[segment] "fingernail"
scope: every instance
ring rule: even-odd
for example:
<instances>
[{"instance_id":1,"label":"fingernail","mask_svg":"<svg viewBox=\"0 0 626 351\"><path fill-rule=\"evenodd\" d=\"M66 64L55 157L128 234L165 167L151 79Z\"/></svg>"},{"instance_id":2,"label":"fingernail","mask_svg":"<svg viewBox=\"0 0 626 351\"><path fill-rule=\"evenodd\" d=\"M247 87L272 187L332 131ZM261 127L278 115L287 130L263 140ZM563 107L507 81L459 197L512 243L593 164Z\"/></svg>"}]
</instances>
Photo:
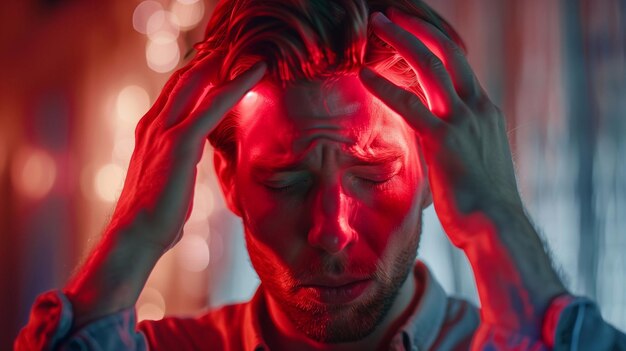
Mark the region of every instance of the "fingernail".
<instances>
[{"instance_id":1,"label":"fingernail","mask_svg":"<svg viewBox=\"0 0 626 351\"><path fill-rule=\"evenodd\" d=\"M377 11L372 14L372 22L374 22L378 24L384 24L392 22L382 13Z\"/></svg>"}]
</instances>

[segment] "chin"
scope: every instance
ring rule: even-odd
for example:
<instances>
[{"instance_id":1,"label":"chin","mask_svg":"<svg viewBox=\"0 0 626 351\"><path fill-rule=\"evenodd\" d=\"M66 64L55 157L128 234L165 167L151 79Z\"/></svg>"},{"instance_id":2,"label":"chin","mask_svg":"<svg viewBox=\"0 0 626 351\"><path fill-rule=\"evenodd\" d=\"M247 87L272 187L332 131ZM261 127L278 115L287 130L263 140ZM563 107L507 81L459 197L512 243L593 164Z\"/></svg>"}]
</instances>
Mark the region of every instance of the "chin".
<instances>
[{"instance_id":1,"label":"chin","mask_svg":"<svg viewBox=\"0 0 626 351\"><path fill-rule=\"evenodd\" d=\"M289 298L277 299L282 308L295 327L302 333L312 340L322 343L342 343L358 341L370 335L385 318L397 296L401 284L404 280L399 283L385 286L375 283L370 286L366 292L353 301L347 303L335 304L323 303L312 297L293 295Z\"/></svg>"}]
</instances>

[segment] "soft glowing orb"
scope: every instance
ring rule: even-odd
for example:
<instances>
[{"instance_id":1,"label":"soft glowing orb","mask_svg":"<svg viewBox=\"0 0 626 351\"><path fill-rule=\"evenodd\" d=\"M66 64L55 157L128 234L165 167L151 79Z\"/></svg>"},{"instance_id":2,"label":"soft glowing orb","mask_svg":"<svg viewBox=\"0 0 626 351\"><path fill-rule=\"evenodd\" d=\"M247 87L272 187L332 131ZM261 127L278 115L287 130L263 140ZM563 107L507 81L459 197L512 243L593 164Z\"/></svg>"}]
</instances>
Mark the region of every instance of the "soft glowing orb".
<instances>
[{"instance_id":1,"label":"soft glowing orb","mask_svg":"<svg viewBox=\"0 0 626 351\"><path fill-rule=\"evenodd\" d=\"M165 300L163 296L160 291L152 287L146 286L142 291L137 302L137 306L146 303L150 303L164 310L165 310Z\"/></svg>"},{"instance_id":2,"label":"soft glowing orb","mask_svg":"<svg viewBox=\"0 0 626 351\"><path fill-rule=\"evenodd\" d=\"M120 165L110 163L104 166L98 170L94 179L94 188L97 196L104 201L109 202L114 202L120 194L122 187L125 174L125 171Z\"/></svg>"},{"instance_id":3,"label":"soft glowing orb","mask_svg":"<svg viewBox=\"0 0 626 351\"><path fill-rule=\"evenodd\" d=\"M129 126L134 129L134 127L140 118L146 113L150 106L150 99L146 90L140 86L134 85L130 85L123 88L118 94L116 100L116 111L119 122L123 123L125 128Z\"/></svg>"},{"instance_id":4,"label":"soft glowing orb","mask_svg":"<svg viewBox=\"0 0 626 351\"><path fill-rule=\"evenodd\" d=\"M28 148L24 148L17 153L13 166L12 173L12 180L15 187L22 195L34 199L38 199L44 197L51 189L55 182L57 171L55 162L51 156L43 150Z\"/></svg>"},{"instance_id":5,"label":"soft glowing orb","mask_svg":"<svg viewBox=\"0 0 626 351\"><path fill-rule=\"evenodd\" d=\"M204 7L204 2L200 1L182 1L178 0L171 3L171 12L176 15L176 17L178 20L178 24L181 30L188 30L193 28L199 24L202 19L204 15L205 8Z\"/></svg>"},{"instance_id":6,"label":"soft glowing orb","mask_svg":"<svg viewBox=\"0 0 626 351\"><path fill-rule=\"evenodd\" d=\"M163 12L163 7L160 2L148 0L142 2L134 9L132 21L133 23L133 28L138 32L144 34L148 34L148 22L152 17L156 13ZM163 22L165 19L163 15ZM155 19L158 20L158 18Z\"/></svg>"},{"instance_id":7,"label":"soft glowing orb","mask_svg":"<svg viewBox=\"0 0 626 351\"><path fill-rule=\"evenodd\" d=\"M177 16L173 13L169 11L158 11L153 14L148 21L147 26L147 35L149 39L155 40L160 36L167 35L176 39L179 35L180 31L179 20Z\"/></svg>"},{"instance_id":8,"label":"soft glowing orb","mask_svg":"<svg viewBox=\"0 0 626 351\"><path fill-rule=\"evenodd\" d=\"M152 303L145 303L140 305L137 309L137 315L138 321L147 320L159 320L163 318L165 313L164 309Z\"/></svg>"},{"instance_id":9,"label":"soft glowing orb","mask_svg":"<svg viewBox=\"0 0 626 351\"><path fill-rule=\"evenodd\" d=\"M200 272L207 268L210 260L210 252L206 240L197 234L190 233L186 233L177 245L178 253L177 257L179 258L180 265L185 269L192 272Z\"/></svg>"},{"instance_id":10,"label":"soft glowing orb","mask_svg":"<svg viewBox=\"0 0 626 351\"><path fill-rule=\"evenodd\" d=\"M148 65L151 69L157 72L162 73L170 72L172 70L178 65L180 58L180 50L176 40L164 35L153 40L149 40L146 47L146 57Z\"/></svg>"}]
</instances>

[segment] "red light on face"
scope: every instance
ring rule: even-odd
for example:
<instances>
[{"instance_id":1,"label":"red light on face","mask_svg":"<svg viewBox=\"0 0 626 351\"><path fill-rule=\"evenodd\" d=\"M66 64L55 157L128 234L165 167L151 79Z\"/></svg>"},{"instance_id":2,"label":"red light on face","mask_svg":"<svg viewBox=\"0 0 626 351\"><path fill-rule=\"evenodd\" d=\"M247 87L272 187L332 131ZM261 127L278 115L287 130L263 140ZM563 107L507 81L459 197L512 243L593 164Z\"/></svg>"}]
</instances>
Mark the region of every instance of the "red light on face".
<instances>
[{"instance_id":1,"label":"red light on face","mask_svg":"<svg viewBox=\"0 0 626 351\"><path fill-rule=\"evenodd\" d=\"M244 107L249 107L253 105L257 102L258 98L258 93L253 91L250 91L244 96L241 102L243 108Z\"/></svg>"}]
</instances>

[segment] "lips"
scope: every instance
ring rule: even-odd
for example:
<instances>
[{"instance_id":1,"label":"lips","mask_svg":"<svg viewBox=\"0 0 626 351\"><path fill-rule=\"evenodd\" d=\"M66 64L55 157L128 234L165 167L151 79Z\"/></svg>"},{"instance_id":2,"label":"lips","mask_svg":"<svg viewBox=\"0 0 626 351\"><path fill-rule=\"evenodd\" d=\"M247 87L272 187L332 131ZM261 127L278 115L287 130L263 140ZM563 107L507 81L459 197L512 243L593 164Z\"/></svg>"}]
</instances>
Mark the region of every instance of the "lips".
<instances>
[{"instance_id":1,"label":"lips","mask_svg":"<svg viewBox=\"0 0 626 351\"><path fill-rule=\"evenodd\" d=\"M364 293L367 288L371 285L372 281L371 279L353 279L349 280L319 280L310 284L303 285L302 289L314 299L323 304L346 304L352 302Z\"/></svg>"}]
</instances>

